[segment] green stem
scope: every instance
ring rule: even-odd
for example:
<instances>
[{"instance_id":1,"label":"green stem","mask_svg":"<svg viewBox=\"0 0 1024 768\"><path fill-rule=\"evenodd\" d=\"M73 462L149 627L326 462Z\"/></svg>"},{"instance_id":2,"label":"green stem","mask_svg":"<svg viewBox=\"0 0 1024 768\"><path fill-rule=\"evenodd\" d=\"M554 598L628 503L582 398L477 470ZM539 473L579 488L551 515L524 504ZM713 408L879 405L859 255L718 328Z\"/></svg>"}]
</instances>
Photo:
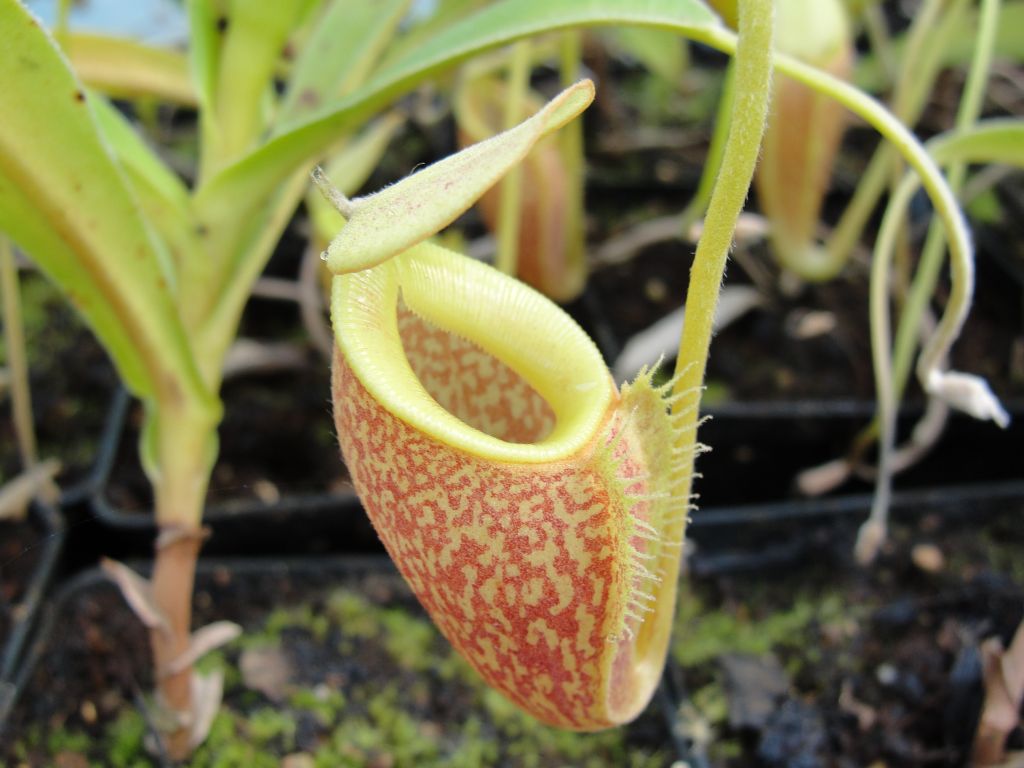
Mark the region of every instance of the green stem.
<instances>
[{"instance_id":1,"label":"green stem","mask_svg":"<svg viewBox=\"0 0 1024 768\"><path fill-rule=\"evenodd\" d=\"M565 229L567 233L564 275L568 284L559 288L565 292L558 300L575 297L585 286L587 272L584 204L585 186L585 174L583 120L579 119L570 122L558 131L557 138L568 181ZM567 88L580 79L580 65L582 58L582 42L580 30L572 30L562 35L559 50L559 68L562 89Z\"/></svg>"},{"instance_id":2,"label":"green stem","mask_svg":"<svg viewBox=\"0 0 1024 768\"><path fill-rule=\"evenodd\" d=\"M674 450L687 458L683 472L673 479L672 495L681 507L678 522L668 525L662 540L681 543L674 553L675 561L666 565L666 573L675 573L678 566L693 478L693 461L697 452L698 411L711 334L711 324L735 227L750 186L766 122L771 90L774 8L771 0L739 0L739 38L735 50L735 84L732 117L721 168L709 205L703 233L694 258L687 295L687 309L677 361L674 390L681 397L672 408L677 422ZM642 623L636 643L637 648L645 649L642 659L663 662L672 622L651 621ZM677 579L671 578L658 591L655 612L671 615L675 608ZM723 30L722 46L728 47L736 43L736 37Z\"/></svg>"},{"instance_id":3,"label":"green stem","mask_svg":"<svg viewBox=\"0 0 1024 768\"><path fill-rule=\"evenodd\" d=\"M698 424L698 412L712 330L712 321L735 226L749 190L765 126L771 91L773 20L773 8L770 0L742 0L739 5L739 35L735 59L735 89L732 101L732 117L721 166L709 204L703 233L696 250L686 300L687 309L676 367L677 384L675 390L683 395L674 408L680 419L675 448L693 455ZM679 498L689 498L692 481L692 458L691 470L679 478L674 494Z\"/></svg>"},{"instance_id":4,"label":"green stem","mask_svg":"<svg viewBox=\"0 0 1024 768\"><path fill-rule=\"evenodd\" d=\"M918 268L898 324L893 360L894 387L897 401L902 397L910 371L915 344L929 299L933 296L941 267L945 243L944 231L938 222L931 223ZM956 130L963 130L974 124L980 115L984 93L990 70L1000 7L1000 0L982 0L979 31L976 46L955 123ZM948 172L948 184L955 194L961 190L966 173L966 166L962 163L950 164Z\"/></svg>"},{"instance_id":5,"label":"green stem","mask_svg":"<svg viewBox=\"0 0 1024 768\"><path fill-rule=\"evenodd\" d=\"M694 196L683 212L681 218L681 236L686 239L691 228L704 214L707 209L722 161L730 126L733 103L733 96L735 80L735 70L734 61L730 59L725 72L711 139L702 174Z\"/></svg>"},{"instance_id":6,"label":"green stem","mask_svg":"<svg viewBox=\"0 0 1024 768\"><path fill-rule=\"evenodd\" d=\"M964 321L973 288L972 251L967 227L954 195L946 184L942 173L926 150L907 127L875 100L855 87L782 54L776 56L776 65L779 71L831 96L864 119L889 141L916 172L949 236L952 267L952 289L947 309L940 323L939 330L923 356L920 370L922 379L947 352Z\"/></svg>"},{"instance_id":7,"label":"green stem","mask_svg":"<svg viewBox=\"0 0 1024 768\"><path fill-rule=\"evenodd\" d=\"M902 58L902 64L892 101L894 113L906 120L912 112L910 108L913 101L910 94L914 91L913 82L925 79L921 77L921 66L927 51L926 44L940 19L948 0L925 0L917 11L908 35Z\"/></svg>"},{"instance_id":8,"label":"green stem","mask_svg":"<svg viewBox=\"0 0 1024 768\"><path fill-rule=\"evenodd\" d=\"M907 44L908 51L904 56L893 99L893 112L898 119L907 124L915 123L923 103L923 95L930 91L936 77L941 59L935 52L943 47L937 43L929 49L924 46L931 38L945 39L954 22L958 22L958 14L952 13L942 26L941 34L933 33L945 0L930 0L914 20ZM876 150L855 191L826 245L827 261L830 265L844 264L861 238L865 227L891 177L896 156L891 146L883 145ZM959 0L955 9L963 9L963 3Z\"/></svg>"},{"instance_id":9,"label":"green stem","mask_svg":"<svg viewBox=\"0 0 1024 768\"><path fill-rule=\"evenodd\" d=\"M4 337L10 381L14 426L19 451L24 468L29 469L37 463L38 457L32 414L31 392L24 334L21 312L17 270L10 242L6 237L0 236L0 294L2 302Z\"/></svg>"},{"instance_id":10,"label":"green stem","mask_svg":"<svg viewBox=\"0 0 1024 768\"><path fill-rule=\"evenodd\" d=\"M515 275L517 267L522 206L522 173L521 164L517 164L507 174L500 184L500 203L498 225L498 246L496 260L496 267L506 274ZM504 120L506 129L513 127L522 120L531 67L529 40L523 40L513 45L508 78L508 99L505 106Z\"/></svg>"},{"instance_id":11,"label":"green stem","mask_svg":"<svg viewBox=\"0 0 1024 768\"><path fill-rule=\"evenodd\" d=\"M886 77L885 85L887 86L894 81L897 75L897 63L884 14L879 4L871 3L864 8L863 15L865 30L869 39L871 48L877 56Z\"/></svg>"},{"instance_id":12,"label":"green stem","mask_svg":"<svg viewBox=\"0 0 1024 768\"><path fill-rule=\"evenodd\" d=\"M871 340L878 406L873 426L879 437L878 469L871 515L866 525L883 534L886 529L893 473L892 462L896 439L896 414L910 371L915 342L930 298L934 292L942 262L944 235L940 222L933 221L929 229L919 268L904 306L898 327L895 351L891 350L890 323L887 298L887 282L888 268L898 232L898 214L906 205L914 187L903 183L898 188L892 199L877 240L871 272L870 305ZM977 120L988 75L999 12L999 0L983 0L978 41L956 122L956 130L966 130ZM963 183L966 167L962 162L950 165L949 184L952 191L958 190ZM970 302L970 292L955 290L950 299L950 308L965 314ZM873 546L878 540L877 532L873 537L865 537L865 547L857 553L863 562L874 558ZM967 305L957 310L953 305L955 296ZM935 357L933 365L938 365L945 353ZM951 339L944 345L947 350Z\"/></svg>"}]
</instances>

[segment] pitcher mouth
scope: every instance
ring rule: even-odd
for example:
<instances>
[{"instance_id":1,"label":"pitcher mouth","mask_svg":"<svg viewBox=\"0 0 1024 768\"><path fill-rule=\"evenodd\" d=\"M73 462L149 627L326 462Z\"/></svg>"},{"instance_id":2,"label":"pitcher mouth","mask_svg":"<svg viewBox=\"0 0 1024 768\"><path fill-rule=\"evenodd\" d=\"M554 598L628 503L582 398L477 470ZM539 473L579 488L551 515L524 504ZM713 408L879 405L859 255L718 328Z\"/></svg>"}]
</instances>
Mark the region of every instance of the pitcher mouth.
<instances>
[{"instance_id":1,"label":"pitcher mouth","mask_svg":"<svg viewBox=\"0 0 1024 768\"><path fill-rule=\"evenodd\" d=\"M384 408L419 430L451 446L491 460L524 463L548 462L568 458L587 445L604 423L617 394L607 367L593 342L564 311L537 292L491 268L425 242L370 270L335 277L332 290L332 314L336 343L356 376ZM398 326L398 308L400 300L416 315L442 330L465 339L510 368L548 405L554 417L554 427L534 441L518 442L502 439L467 423L441 405L424 386L409 362Z\"/></svg>"}]
</instances>

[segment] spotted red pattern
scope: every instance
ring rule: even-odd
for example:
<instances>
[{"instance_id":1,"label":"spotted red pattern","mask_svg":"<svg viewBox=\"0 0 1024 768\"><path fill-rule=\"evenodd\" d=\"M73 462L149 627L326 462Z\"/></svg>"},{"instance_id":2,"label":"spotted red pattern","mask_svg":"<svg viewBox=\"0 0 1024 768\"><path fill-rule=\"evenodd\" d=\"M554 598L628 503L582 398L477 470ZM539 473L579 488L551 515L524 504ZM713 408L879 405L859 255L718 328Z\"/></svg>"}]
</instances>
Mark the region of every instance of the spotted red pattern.
<instances>
[{"instance_id":1,"label":"spotted red pattern","mask_svg":"<svg viewBox=\"0 0 1024 768\"><path fill-rule=\"evenodd\" d=\"M398 313L398 326L404 349L412 369L425 388L441 406L465 423L488 434L512 443L532 443L547 437L554 425L554 414L549 405L518 374L471 342L441 329L421 319L400 302Z\"/></svg>"},{"instance_id":2,"label":"spotted red pattern","mask_svg":"<svg viewBox=\"0 0 1024 768\"><path fill-rule=\"evenodd\" d=\"M513 464L483 460L418 432L374 401L340 355L336 352L333 381L335 420L344 456L364 505L389 553L442 632L488 682L541 721L565 728L592 731L622 722L609 716L609 706L628 706L630 648L625 615L632 591L628 553L643 545L630 540L628 515L637 513L636 501L629 510L617 475L642 476L637 462L609 462L608 440L621 417L610 410L611 423L579 454L560 464ZM645 483L631 479L631 490L643 492ZM630 453L621 440L615 454Z\"/></svg>"}]
</instances>

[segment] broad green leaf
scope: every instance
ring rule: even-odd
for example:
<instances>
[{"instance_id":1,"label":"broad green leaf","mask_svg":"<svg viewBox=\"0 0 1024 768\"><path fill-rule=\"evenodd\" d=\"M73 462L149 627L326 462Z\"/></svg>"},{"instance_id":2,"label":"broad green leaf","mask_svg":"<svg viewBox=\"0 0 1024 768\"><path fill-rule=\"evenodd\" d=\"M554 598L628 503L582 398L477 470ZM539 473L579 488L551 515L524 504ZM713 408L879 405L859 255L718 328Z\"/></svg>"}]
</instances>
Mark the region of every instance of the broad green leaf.
<instances>
[{"instance_id":1,"label":"broad green leaf","mask_svg":"<svg viewBox=\"0 0 1024 768\"><path fill-rule=\"evenodd\" d=\"M460 21L470 14L481 9L494 0L438 0L435 7L427 16L405 19L414 23L401 37L393 41L381 63L382 67L388 67L391 62L403 58L411 51L423 45L425 41L435 36L448 27ZM414 5L411 16L415 16L420 6Z\"/></svg>"},{"instance_id":2,"label":"broad green leaf","mask_svg":"<svg viewBox=\"0 0 1024 768\"><path fill-rule=\"evenodd\" d=\"M186 0L189 23L189 67L198 103L202 111L212 114L215 95L219 62L220 36L214 0Z\"/></svg>"},{"instance_id":3,"label":"broad green leaf","mask_svg":"<svg viewBox=\"0 0 1024 768\"><path fill-rule=\"evenodd\" d=\"M171 262L176 265L180 282L182 264L187 261L200 259L199 246L195 237L195 224L191 210L191 202L188 191L182 182L147 145L123 115L102 97L93 96L91 102L99 127L118 160L126 171L133 190L145 214L145 219L161 236L163 245L168 248Z\"/></svg>"},{"instance_id":4,"label":"broad green leaf","mask_svg":"<svg viewBox=\"0 0 1024 768\"><path fill-rule=\"evenodd\" d=\"M640 62L647 70L663 80L678 86L686 67L686 44L679 35L667 30L625 26L620 28L608 30L605 36L613 47Z\"/></svg>"},{"instance_id":5,"label":"broad green leaf","mask_svg":"<svg viewBox=\"0 0 1024 768\"><path fill-rule=\"evenodd\" d=\"M239 211L249 211L297 167L309 163L324 153L340 134L438 71L477 54L529 36L579 26L614 26L628 24L666 28L699 40L721 25L718 20L699 0L593 0L584 3L577 0L503 0L447 28L396 60L356 92L331 104L303 122L287 127L266 145L225 170L198 191L197 198L210 227Z\"/></svg>"},{"instance_id":6,"label":"broad green leaf","mask_svg":"<svg viewBox=\"0 0 1024 768\"><path fill-rule=\"evenodd\" d=\"M334 0L323 9L312 34L302 49L295 63L277 119L278 124L293 120L303 112L312 111L326 102L344 95L363 83L392 37L398 24L409 5L411 0L384 0L370 4L362 0Z\"/></svg>"},{"instance_id":7,"label":"broad green leaf","mask_svg":"<svg viewBox=\"0 0 1024 768\"><path fill-rule=\"evenodd\" d=\"M194 107L197 102L196 93L189 75L187 60L181 52L144 45L127 39L93 34L73 33L63 38L65 50L77 75L88 85L111 96L125 98L153 96L162 100Z\"/></svg>"},{"instance_id":8,"label":"broad green leaf","mask_svg":"<svg viewBox=\"0 0 1024 768\"><path fill-rule=\"evenodd\" d=\"M4 44L0 51L0 181L0 228L9 233L40 265L75 304L109 350L128 387L146 398L175 388L177 396L206 399L176 314L172 295L173 273L168 260L162 260L117 164L107 152L82 87L41 25L16 0L0 0L0 26L4 31Z\"/></svg>"},{"instance_id":9,"label":"broad green leaf","mask_svg":"<svg viewBox=\"0 0 1024 768\"><path fill-rule=\"evenodd\" d=\"M536 142L578 116L593 100L594 88L590 80L584 80L562 92L530 119L505 132L467 148L434 164L371 196L355 201L355 209L339 237L332 241L326 252L328 268L336 274L359 271L376 265L435 234L474 204L479 197L525 157Z\"/></svg>"},{"instance_id":10,"label":"broad green leaf","mask_svg":"<svg viewBox=\"0 0 1024 768\"><path fill-rule=\"evenodd\" d=\"M146 181L146 186L165 199L167 205L173 206L184 214L189 210L191 204L188 190L178 177L152 150L124 116L106 100L96 97L90 102L99 126L121 162L133 175Z\"/></svg>"},{"instance_id":11,"label":"broad green leaf","mask_svg":"<svg viewBox=\"0 0 1024 768\"><path fill-rule=\"evenodd\" d=\"M1017 0L1003 3L1000 9L1000 19L994 46L994 53L997 58L1016 63L1024 62L1024 2ZM968 12L968 21L959 26L958 32L943 39L940 45L942 66L968 66L974 53L975 33L978 23L978 8L971 8ZM884 89L887 79L881 62L876 55L870 54L859 58L855 70L854 81L859 87L872 93ZM893 40L893 53L897 60L902 56L906 41L904 35ZM933 39L930 44L936 44Z\"/></svg>"},{"instance_id":12,"label":"broad green leaf","mask_svg":"<svg viewBox=\"0 0 1024 768\"><path fill-rule=\"evenodd\" d=\"M220 50L220 34L213 0L186 0L190 32L189 37L189 68L199 107L200 139L201 151L199 177L204 179L210 171L211 152L218 144L219 129L214 105Z\"/></svg>"},{"instance_id":13,"label":"broad green leaf","mask_svg":"<svg viewBox=\"0 0 1024 768\"><path fill-rule=\"evenodd\" d=\"M942 134L927 143L928 150L938 164L963 163L1000 163L1024 168L1024 121L1012 118L994 118L979 122L969 130L955 133Z\"/></svg>"},{"instance_id":14,"label":"broad green leaf","mask_svg":"<svg viewBox=\"0 0 1024 768\"><path fill-rule=\"evenodd\" d=\"M249 149L265 127L264 112L266 99L286 40L302 9L301 4L286 2L252 2L248 0L231 0L226 32L221 50L215 101L219 131L217 138L219 142L212 161L218 165L232 160Z\"/></svg>"}]
</instances>

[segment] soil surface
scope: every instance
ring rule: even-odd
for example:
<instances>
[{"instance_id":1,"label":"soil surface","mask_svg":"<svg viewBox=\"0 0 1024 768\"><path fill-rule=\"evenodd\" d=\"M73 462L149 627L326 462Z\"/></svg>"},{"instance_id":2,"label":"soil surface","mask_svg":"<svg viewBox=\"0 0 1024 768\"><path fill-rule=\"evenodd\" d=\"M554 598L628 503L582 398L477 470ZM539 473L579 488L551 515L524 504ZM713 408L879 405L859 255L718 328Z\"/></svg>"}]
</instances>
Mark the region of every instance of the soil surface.
<instances>
[{"instance_id":1,"label":"soil surface","mask_svg":"<svg viewBox=\"0 0 1024 768\"><path fill-rule=\"evenodd\" d=\"M39 562L41 550L38 546L40 537L40 533L28 520L14 522L5 520L0 528L0 638L8 638L12 627L22 613L20 602L24 595L25 589Z\"/></svg>"},{"instance_id":2,"label":"soil surface","mask_svg":"<svg viewBox=\"0 0 1024 768\"><path fill-rule=\"evenodd\" d=\"M200 578L196 595L197 622L228 618L244 625L245 636L204 661L204 669L221 669L225 675L225 701L209 739L190 763L195 766L276 766L288 754L296 765L339 766L636 766L662 767L672 762L667 727L655 706L629 726L599 734L572 734L540 726L485 686L438 633L387 562L356 575L332 565L306 561L291 572L281 564L250 564L242 572L219 566ZM11 766L55 764L133 766L158 765L142 748L147 725L136 704L151 684L145 633L112 587L104 582L79 592L57 613L55 626L74 630L54 633L14 721L13 738L0 752Z\"/></svg>"},{"instance_id":3,"label":"soil surface","mask_svg":"<svg viewBox=\"0 0 1024 768\"><path fill-rule=\"evenodd\" d=\"M852 528L834 527L814 555L786 568L684 579L668 672L676 697L675 732L689 745L683 753L695 766L956 766L967 756L982 698L978 647L987 637L1009 638L1024 613L1024 542L1017 503L985 513L924 514L897 526L875 569L864 571L851 563ZM483 686L437 633L392 570L339 570L337 565L307 561L292 569L270 560L236 569L225 565L204 570L196 594L197 625L218 617L239 621L246 634L201 665L225 671L226 701L209 741L196 755L195 766L276 765L285 754L301 765L669 766L679 756L657 702L633 725L596 735L567 735L536 725ZM102 583L76 593L58 612L44 654L14 720L13 738L4 747L7 765L155 765L142 746L147 727L140 705L151 683L145 634L111 586ZM1019 730L1010 745L1024 746Z\"/></svg>"},{"instance_id":4,"label":"soil surface","mask_svg":"<svg viewBox=\"0 0 1024 768\"><path fill-rule=\"evenodd\" d=\"M930 514L897 528L877 565L867 572L851 565L849 553L823 542L819 555L791 568L696 581L682 599L672 653L677 681L689 691L694 713L711 726L715 738L703 751L713 765L816 766L950 766L966 764L982 698L979 645L984 638L997 636L1007 643L1024 615L1024 542L1019 523L1023 509L1018 502L980 519L964 509L959 518ZM1011 745L1024 746L1020 728L1011 738Z\"/></svg>"}]
</instances>

